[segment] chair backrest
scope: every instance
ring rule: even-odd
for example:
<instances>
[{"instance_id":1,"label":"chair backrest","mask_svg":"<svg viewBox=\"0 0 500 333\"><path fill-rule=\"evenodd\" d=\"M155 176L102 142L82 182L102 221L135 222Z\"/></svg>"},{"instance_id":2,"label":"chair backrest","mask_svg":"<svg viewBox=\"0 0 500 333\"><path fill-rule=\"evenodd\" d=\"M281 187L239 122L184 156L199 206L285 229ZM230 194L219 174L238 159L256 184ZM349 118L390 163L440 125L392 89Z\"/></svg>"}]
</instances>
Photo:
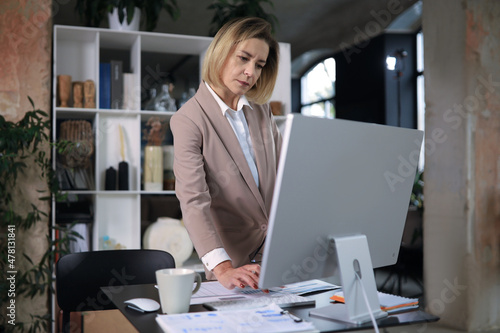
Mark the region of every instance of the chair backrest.
<instances>
[{"instance_id":1,"label":"chair backrest","mask_svg":"<svg viewBox=\"0 0 500 333\"><path fill-rule=\"evenodd\" d=\"M63 318L68 312L81 311L90 311L110 309L115 309L112 303L99 288L103 286L115 286L156 283L155 271L164 268L175 268L174 258L169 253L159 250L106 250L102 251L84 252L65 255L59 259L56 265L56 285L57 299L59 306L63 311Z\"/></svg>"}]
</instances>

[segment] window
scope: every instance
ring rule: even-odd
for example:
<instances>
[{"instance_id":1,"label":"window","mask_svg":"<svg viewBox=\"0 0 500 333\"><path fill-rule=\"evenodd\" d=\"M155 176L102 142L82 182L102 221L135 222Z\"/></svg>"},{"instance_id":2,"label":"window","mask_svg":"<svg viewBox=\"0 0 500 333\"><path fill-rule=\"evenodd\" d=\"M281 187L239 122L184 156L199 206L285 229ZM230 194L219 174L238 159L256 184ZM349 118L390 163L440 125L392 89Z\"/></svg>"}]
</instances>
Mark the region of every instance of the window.
<instances>
[{"instance_id":1,"label":"window","mask_svg":"<svg viewBox=\"0 0 500 333\"><path fill-rule=\"evenodd\" d=\"M334 104L335 92L336 66L334 58L328 58L317 64L302 76L301 81L301 113L305 115L329 118L335 118L335 108Z\"/></svg>"}]
</instances>

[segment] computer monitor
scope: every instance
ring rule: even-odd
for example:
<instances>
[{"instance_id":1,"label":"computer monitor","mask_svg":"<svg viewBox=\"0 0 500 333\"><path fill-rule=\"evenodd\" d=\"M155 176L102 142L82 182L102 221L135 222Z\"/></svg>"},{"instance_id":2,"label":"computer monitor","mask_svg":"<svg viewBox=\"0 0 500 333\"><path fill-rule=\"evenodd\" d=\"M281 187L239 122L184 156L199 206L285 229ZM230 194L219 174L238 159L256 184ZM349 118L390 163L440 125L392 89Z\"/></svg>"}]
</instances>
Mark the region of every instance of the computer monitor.
<instances>
[{"instance_id":1,"label":"computer monitor","mask_svg":"<svg viewBox=\"0 0 500 333\"><path fill-rule=\"evenodd\" d=\"M259 287L268 288L291 283L336 275L340 277L345 299L345 305L317 310L310 314L356 323L370 321L370 316L363 293L366 293L371 311L378 318L386 314L380 310L374 277L373 268L395 264L397 260L423 137L423 132L418 130L344 120L319 118L296 115L288 115L283 133L283 143L279 164L262 264ZM361 279L356 279L357 272Z\"/></svg>"}]
</instances>

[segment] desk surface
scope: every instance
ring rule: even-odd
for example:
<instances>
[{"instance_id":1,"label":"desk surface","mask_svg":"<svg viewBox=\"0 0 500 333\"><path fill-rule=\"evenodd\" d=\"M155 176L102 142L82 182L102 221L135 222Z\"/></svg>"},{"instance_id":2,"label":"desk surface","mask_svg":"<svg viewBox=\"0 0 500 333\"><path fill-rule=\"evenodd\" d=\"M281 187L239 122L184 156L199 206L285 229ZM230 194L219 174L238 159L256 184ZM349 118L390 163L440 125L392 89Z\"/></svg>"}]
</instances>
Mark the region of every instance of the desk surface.
<instances>
[{"instance_id":1,"label":"desk surface","mask_svg":"<svg viewBox=\"0 0 500 333\"><path fill-rule=\"evenodd\" d=\"M124 301L132 298L143 297L154 299L159 302L159 296L157 290L152 283L147 285L136 285L105 287L101 288L106 295L110 298L115 305L135 327L139 332L164 333L156 322L155 318L159 312L148 313L144 314L126 307ZM289 311L305 320L312 322L316 328L321 332L339 332L352 331L373 328L371 322L359 325L322 319L309 316L309 311L315 306L307 306L290 308ZM436 322L439 318L429 314L420 310L414 310L402 313L392 314L385 318L377 321L380 327L386 327L415 324L427 322ZM329 296L334 293L332 291L309 296L315 298L317 307L326 306L329 302ZM190 305L190 312L208 311L202 305Z\"/></svg>"}]
</instances>

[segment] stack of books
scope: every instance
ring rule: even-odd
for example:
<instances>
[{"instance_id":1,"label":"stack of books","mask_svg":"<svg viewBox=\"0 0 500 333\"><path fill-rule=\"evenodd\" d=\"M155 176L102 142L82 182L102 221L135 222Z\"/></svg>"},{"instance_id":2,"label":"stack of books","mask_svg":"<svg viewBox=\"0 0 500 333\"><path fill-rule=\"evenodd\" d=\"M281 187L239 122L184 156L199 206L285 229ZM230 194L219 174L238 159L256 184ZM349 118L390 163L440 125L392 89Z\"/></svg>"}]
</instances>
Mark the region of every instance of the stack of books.
<instances>
[{"instance_id":1,"label":"stack of books","mask_svg":"<svg viewBox=\"0 0 500 333\"><path fill-rule=\"evenodd\" d=\"M111 60L113 61L100 63L99 78L99 107L102 109L120 109L139 110L139 94L136 93L135 74L133 73L123 73L123 61L115 60Z\"/></svg>"}]
</instances>

